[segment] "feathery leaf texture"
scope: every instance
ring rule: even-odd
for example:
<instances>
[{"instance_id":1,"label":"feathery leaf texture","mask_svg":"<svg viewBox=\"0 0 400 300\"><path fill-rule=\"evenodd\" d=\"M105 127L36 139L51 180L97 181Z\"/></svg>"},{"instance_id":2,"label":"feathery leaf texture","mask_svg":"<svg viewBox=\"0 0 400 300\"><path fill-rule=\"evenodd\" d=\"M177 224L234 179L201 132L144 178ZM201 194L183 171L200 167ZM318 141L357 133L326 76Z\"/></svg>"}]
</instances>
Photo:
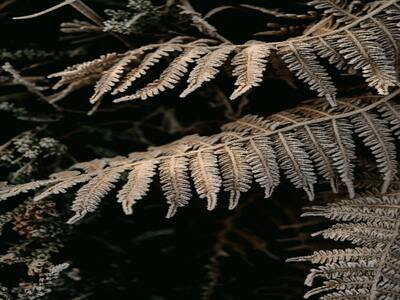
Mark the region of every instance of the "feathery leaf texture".
<instances>
[{"instance_id":1,"label":"feathery leaf texture","mask_svg":"<svg viewBox=\"0 0 400 300\"><path fill-rule=\"evenodd\" d=\"M229 209L234 208L237 204L241 193L248 191L254 179L265 191L265 197L269 197L280 182L280 171L297 188L303 189L311 200L314 196L314 184L321 179L331 183L333 191L337 190L340 181L348 190L350 197L354 196L353 178L355 151L355 135L359 136L361 141L371 152L375 158L382 178L382 191L386 192L391 182L396 178L397 166L394 138L399 138L398 129L400 122L400 106L393 101L400 93L400 89L387 96L364 96L337 100L337 104L334 108L322 99L307 102L300 106L265 118L249 115L223 126L220 133L207 137L192 135L163 146L151 147L145 152L132 153L127 157L105 158L77 164L67 171L54 174L48 179L20 185L4 185L0 187L0 199L4 199L34 190L41 190L34 199L39 200L55 194L65 193L69 188L82 184L72 207L76 214L69 222L76 221L95 209L110 190L115 187L115 183L128 175L125 185L118 191L118 201L122 204L125 214L132 214L132 205L145 196L155 175L159 175L162 189L169 205L168 217L173 216L178 208L186 205L192 196L191 181L200 198L207 200L207 208L212 211L218 202L218 194L221 189L230 194Z\"/></svg>"},{"instance_id":2,"label":"feathery leaf texture","mask_svg":"<svg viewBox=\"0 0 400 300\"><path fill-rule=\"evenodd\" d=\"M136 201L141 199L148 191L152 180L155 173L156 164L156 160L147 160L139 163L132 167L129 173L128 179L126 183L119 192L117 196L118 202L122 204L122 207L126 215L133 214L132 207Z\"/></svg>"},{"instance_id":3,"label":"feathery leaf texture","mask_svg":"<svg viewBox=\"0 0 400 300\"><path fill-rule=\"evenodd\" d=\"M217 195L221 185L221 179L219 174L217 158L211 150L201 151L195 154L191 161L190 165L191 173L196 190L200 198L207 198L207 209L212 210L216 207L217 201Z\"/></svg>"},{"instance_id":4,"label":"feathery leaf texture","mask_svg":"<svg viewBox=\"0 0 400 300\"><path fill-rule=\"evenodd\" d=\"M231 73L238 78L235 83L236 88L230 97L231 100L237 98L255 86L259 86L263 79L263 73L266 68L267 59L271 52L269 47L264 43L257 43L253 42L255 43L251 43L236 55L232 60L231 64L235 67Z\"/></svg>"},{"instance_id":5,"label":"feathery leaf texture","mask_svg":"<svg viewBox=\"0 0 400 300\"><path fill-rule=\"evenodd\" d=\"M249 165L246 159L246 150L239 145L227 145L218 151L221 173L223 181L222 182L224 189L230 193L229 205L229 209L234 209L237 205L240 197L240 193L248 191L250 189L251 177L251 170Z\"/></svg>"},{"instance_id":6,"label":"feathery leaf texture","mask_svg":"<svg viewBox=\"0 0 400 300\"><path fill-rule=\"evenodd\" d=\"M119 101L124 101L136 99L147 99L148 97L152 97L168 89L172 89L189 70L188 65L203 55L207 52L206 48L200 46L196 47L187 49L180 55L172 61L159 77L159 78L150 83L145 87L141 89L134 94L133 95L121 98ZM131 78L127 82L132 83Z\"/></svg>"},{"instance_id":7,"label":"feathery leaf texture","mask_svg":"<svg viewBox=\"0 0 400 300\"><path fill-rule=\"evenodd\" d=\"M187 81L189 86L180 94L181 99L185 97L192 92L201 87L203 83L210 81L216 77L219 72L218 68L222 66L228 58L230 53L236 48L228 45L220 48L210 52L198 60L196 65L190 73Z\"/></svg>"},{"instance_id":8,"label":"feathery leaf texture","mask_svg":"<svg viewBox=\"0 0 400 300\"><path fill-rule=\"evenodd\" d=\"M331 79L326 70L319 62L316 55L313 52L312 46L304 42L295 44L296 43L289 42L287 47L283 48L279 51L280 56L287 65L289 70L296 73L295 74L298 78L309 84L311 90L317 90L319 96L325 96L329 102L333 107L335 104L336 89L333 84Z\"/></svg>"},{"instance_id":9,"label":"feathery leaf texture","mask_svg":"<svg viewBox=\"0 0 400 300\"><path fill-rule=\"evenodd\" d=\"M171 217L175 214L178 207L186 206L191 197L191 190L190 183L188 175L188 168L189 160L185 157L172 157L161 161L159 166L160 176L160 180L163 191L169 205L169 209L167 214L167 218Z\"/></svg>"},{"instance_id":10,"label":"feathery leaf texture","mask_svg":"<svg viewBox=\"0 0 400 300\"><path fill-rule=\"evenodd\" d=\"M140 89L114 100L118 102L152 97L166 90L176 88L188 73L187 86L179 96L184 97L201 87L205 83L214 79L223 65L229 61L233 69L232 73L236 80L234 84L236 88L231 95L231 99L238 98L252 88L260 85L270 57L281 59L298 78L306 83L321 96L325 96L331 105L335 105L336 88L327 70L321 62L324 60L342 70L360 70L368 85L375 88L379 94L387 95L391 87L399 85L398 70L400 27L400 6L397 0L383 1L369 9L363 9L356 12L338 0L317 0L309 2L318 9L322 9L328 17L333 16L339 25L313 34L307 34L282 42L270 42L250 41L241 45L225 43L215 45L216 41L203 39L187 42L187 38L175 38L164 43L148 45L120 54L111 53L98 59L68 68L64 71L50 75L50 77L60 77L60 81L54 87L58 87L91 78L97 82L91 102L96 102L109 91L114 95L126 92L139 78L143 77L164 59L173 58L158 78Z\"/></svg>"},{"instance_id":11,"label":"feathery leaf texture","mask_svg":"<svg viewBox=\"0 0 400 300\"><path fill-rule=\"evenodd\" d=\"M97 175L79 189L76 195L76 198L72 206L72 210L75 212L75 216L73 216L67 223L73 223L82 218L89 212L93 212L97 207L102 198L106 196L111 189L115 187L114 183L117 182L121 174L124 170L124 168L119 167L117 168L113 168L107 169Z\"/></svg>"},{"instance_id":12,"label":"feathery leaf texture","mask_svg":"<svg viewBox=\"0 0 400 300\"><path fill-rule=\"evenodd\" d=\"M311 270L305 281L305 285L312 286L315 280L321 278L322 285L311 290L305 294L305 299L318 294L322 294L319 299L399 299L400 285L400 191L392 191L388 193L371 193L352 199L347 199L331 203L324 206L315 206L308 209L304 216L316 216L326 218L338 223L329 228L313 234L337 241L348 241L358 247L351 248L317 251L308 256L289 259L290 262L307 261L320 266Z\"/></svg>"},{"instance_id":13,"label":"feathery leaf texture","mask_svg":"<svg viewBox=\"0 0 400 300\"><path fill-rule=\"evenodd\" d=\"M249 141L246 146L247 156L247 160L255 180L265 191L265 198L270 197L275 187L279 185L280 180L279 175L279 169L274 150L271 144L271 140L267 137L262 137L256 137L250 140Z\"/></svg>"},{"instance_id":14,"label":"feathery leaf texture","mask_svg":"<svg viewBox=\"0 0 400 300\"><path fill-rule=\"evenodd\" d=\"M336 22L341 23L348 23L354 21L357 17L349 6L355 2L350 2L348 6L347 1L339 0L313 0L308 2L308 5L312 6L318 10L322 10L325 15L329 16L333 16L336 18Z\"/></svg>"}]
</instances>

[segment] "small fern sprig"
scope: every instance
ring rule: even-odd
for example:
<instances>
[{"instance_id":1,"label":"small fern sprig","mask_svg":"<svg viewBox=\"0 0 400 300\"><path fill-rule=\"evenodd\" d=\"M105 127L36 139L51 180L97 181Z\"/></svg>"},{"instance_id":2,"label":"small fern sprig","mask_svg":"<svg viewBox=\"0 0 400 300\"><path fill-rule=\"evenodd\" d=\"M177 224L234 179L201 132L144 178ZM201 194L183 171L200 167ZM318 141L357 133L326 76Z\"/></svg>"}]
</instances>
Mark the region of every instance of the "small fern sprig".
<instances>
[{"instance_id":1,"label":"small fern sprig","mask_svg":"<svg viewBox=\"0 0 400 300\"><path fill-rule=\"evenodd\" d=\"M360 70L368 85L375 88L379 94L388 95L390 87L399 85L396 67L400 53L399 44L400 29L398 25L400 18L399 0L379 1L358 15L346 11L351 8L341 7L340 1L320 0L311 2L316 8L323 9L327 14L338 18L340 27L336 28L328 28L285 41L279 42L270 42L250 41L241 45L226 43L215 45L206 40L193 41L188 43L180 38L156 45L149 45L121 54L110 54L93 61L74 66L63 71L48 76L61 78L55 87L70 85L87 77L89 73L97 81L95 92L91 99L92 103L98 102L108 91L114 95L126 92L137 79L144 76L163 59L176 56L158 78L130 94L113 100L119 102L152 97L166 90L175 89L187 74L187 88L181 94L182 98L199 88L205 83L214 79L223 65L230 59L236 86L230 98L235 99L251 89L261 84L269 60L276 58L284 61L291 72L317 92L318 96L325 97L331 105L335 105L336 89L328 71L319 59L324 59L341 69Z\"/></svg>"},{"instance_id":2,"label":"small fern sprig","mask_svg":"<svg viewBox=\"0 0 400 300\"><path fill-rule=\"evenodd\" d=\"M315 280L321 278L323 279L322 285L311 290L305 294L305 299L318 294L322 294L319 299L329 300L334 299L398 299L400 286L400 191L395 191L383 194L373 193L352 199L346 199L323 206L314 206L307 209L303 216L313 216L324 217L337 223L331 227L316 233L313 235L337 241L348 241L358 247L352 248L316 251L312 255L290 259L291 262L307 261L320 266L311 270L305 281L305 285L312 286Z\"/></svg>"},{"instance_id":3,"label":"small fern sprig","mask_svg":"<svg viewBox=\"0 0 400 300\"><path fill-rule=\"evenodd\" d=\"M375 157L383 181L382 192L386 191L391 181L395 178L398 167L394 142L394 138L400 138L400 107L393 100L400 92L398 90L386 97L368 96L337 100L337 107L332 107L323 100L315 100L290 110L275 114L266 118L250 115L223 126L221 133L208 137L192 135L163 146L152 147L146 152L132 153L127 157L104 158L77 164L67 171L51 175L49 179L18 185L5 185L0 188L0 200L33 190L42 189L40 193L36 195L35 200L41 200L51 195L63 193L77 185L83 185L78 191L72 209L76 214L69 222L74 222L96 209L101 201L115 185L123 174L127 174L127 181L118 194L118 200L122 205L126 215L132 213L132 205L146 195L155 175L159 173L161 185L170 208L167 217L174 215L177 208L186 205L192 196L191 181L199 197L207 199L207 207L210 211L215 208L221 187L230 194L229 208L233 209L237 204L241 194L249 190L254 179L265 191L265 198L269 197L280 181L280 170L296 188L303 188L310 200L314 198L314 185L317 181L317 173L324 180L329 181L334 191L338 189L339 180L347 187L350 197L354 196L353 178L355 151L354 134L358 136Z\"/></svg>"}]
</instances>

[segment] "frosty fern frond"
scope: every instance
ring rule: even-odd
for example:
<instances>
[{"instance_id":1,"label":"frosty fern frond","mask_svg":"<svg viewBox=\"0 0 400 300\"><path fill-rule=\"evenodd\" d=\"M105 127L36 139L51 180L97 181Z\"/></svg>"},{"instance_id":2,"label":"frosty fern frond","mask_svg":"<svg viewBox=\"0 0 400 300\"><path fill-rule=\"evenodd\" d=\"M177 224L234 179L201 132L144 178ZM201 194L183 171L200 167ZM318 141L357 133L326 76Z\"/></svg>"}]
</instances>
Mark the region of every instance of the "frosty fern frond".
<instances>
[{"instance_id":1,"label":"frosty fern frond","mask_svg":"<svg viewBox=\"0 0 400 300\"><path fill-rule=\"evenodd\" d=\"M125 213L132 214L132 206L147 194L154 176L159 173L162 189L170 207L166 217L171 217L179 207L186 205L192 196L191 181L200 198L207 199L207 207L210 211L215 208L221 188L230 194L229 208L233 209L237 204L241 194L248 191L254 179L265 191L265 197L269 197L280 181L280 170L296 188L304 189L310 200L314 198L314 185L318 180L318 175L324 180L329 181L334 191L338 189L339 180L347 187L350 197L354 196L353 180L355 151L354 135L357 135L364 145L371 150L382 178L382 191L386 192L398 169L394 139L400 137L400 107L393 100L400 92L399 90L386 97L368 96L337 100L337 107L332 107L323 100L315 100L290 110L275 114L265 118L249 115L223 126L221 133L207 137L192 135L163 146L149 148L146 152L132 153L127 157L104 158L73 165L70 170L53 174L47 179L20 185L5 185L0 188L0 198L4 199L33 190L41 190L34 198L38 201L55 194L65 193L69 189L77 185L83 185L78 191L72 206L75 215L69 222L75 222L96 209L101 201L115 186L123 174L127 174L127 181L118 194L118 200L122 205Z\"/></svg>"},{"instance_id":2,"label":"frosty fern frond","mask_svg":"<svg viewBox=\"0 0 400 300\"><path fill-rule=\"evenodd\" d=\"M322 300L341 299L398 299L400 286L400 191L394 191L386 194L372 193L352 199L346 199L323 206L314 206L307 209L303 216L311 216L324 217L337 223L332 226L313 235L337 241L348 241L358 247L352 248L316 251L311 255L288 260L293 262L307 261L320 266L311 270L305 281L305 285L312 286L316 280L321 278L322 282L319 287L314 288L305 294L305 299L318 294Z\"/></svg>"},{"instance_id":3,"label":"frosty fern frond","mask_svg":"<svg viewBox=\"0 0 400 300\"><path fill-rule=\"evenodd\" d=\"M174 89L188 76L186 89L180 94L182 98L199 88L205 83L214 79L223 65L229 61L233 69L232 74L236 78L235 89L231 95L231 99L237 98L252 88L261 84L264 72L268 67L268 62L274 58L282 60L296 77L309 85L311 90L315 90L319 96L325 97L331 105L335 105L336 88L328 71L321 62L324 60L342 70L359 70L369 86L374 87L380 95L388 95L390 87L399 85L397 70L399 51L400 28L398 24L400 20L400 6L397 0L377 2L373 5L367 5L360 15L347 12L352 9L340 5L341 1L320 0L309 2L318 9L323 9L328 17L332 16L337 18L338 27L328 28L281 42L270 42L250 41L241 45L226 43L214 45L218 41L204 40L192 41L188 43L186 39L174 39L164 43L144 46L121 54L109 54L91 62L87 62L70 67L63 71L50 75L50 77L60 77L60 81L54 87L68 86L89 76L97 82L94 94L91 99L92 104L98 101L105 95L110 92L114 95L126 92L136 80L147 75L151 69L160 63L162 59L174 57L158 78L130 94L117 98L115 102L127 101L152 97L166 90Z\"/></svg>"}]
</instances>

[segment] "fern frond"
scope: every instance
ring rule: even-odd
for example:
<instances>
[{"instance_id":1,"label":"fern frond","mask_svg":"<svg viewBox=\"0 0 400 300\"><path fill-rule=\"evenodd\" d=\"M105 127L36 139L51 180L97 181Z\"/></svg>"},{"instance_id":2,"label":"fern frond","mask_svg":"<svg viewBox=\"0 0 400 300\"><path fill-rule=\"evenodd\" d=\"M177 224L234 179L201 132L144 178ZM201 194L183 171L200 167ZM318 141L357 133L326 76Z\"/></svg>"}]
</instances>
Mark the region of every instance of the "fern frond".
<instances>
[{"instance_id":1,"label":"fern frond","mask_svg":"<svg viewBox=\"0 0 400 300\"><path fill-rule=\"evenodd\" d=\"M313 166L309 156L302 146L303 146L302 142L296 138L293 134L278 133L274 140L273 144L275 145L277 159L280 166L289 180L293 183L296 188L303 188L307 194L309 199L313 201L314 195L313 185L316 181L316 178Z\"/></svg>"},{"instance_id":2,"label":"fern frond","mask_svg":"<svg viewBox=\"0 0 400 300\"><path fill-rule=\"evenodd\" d=\"M350 68L346 60L340 52L340 49L335 49L338 47L335 47L334 42L335 44L335 39L323 38L319 38L315 40L313 40L311 45L316 51L317 56L318 56L324 59L327 59L329 63L333 65L339 70L349 70Z\"/></svg>"},{"instance_id":3,"label":"fern frond","mask_svg":"<svg viewBox=\"0 0 400 300\"><path fill-rule=\"evenodd\" d=\"M83 175L71 176L70 178L66 178L62 181L53 185L52 185L44 191L42 192L38 195L34 197L34 201L39 201L48 197L51 195L59 194L67 192L68 189L71 188L76 185L82 183L84 183L90 180L92 176L87 174L81 174Z\"/></svg>"},{"instance_id":4,"label":"fern frond","mask_svg":"<svg viewBox=\"0 0 400 300\"><path fill-rule=\"evenodd\" d=\"M121 58L121 54L113 53L108 53L110 54L103 55L99 58L89 62L86 62L69 67L65 70L60 72L54 73L48 76L50 78L61 77L62 79L52 88L56 89L64 85L81 80L88 76L95 75L96 77L100 77L102 72L113 66L114 63L117 63L118 59Z\"/></svg>"},{"instance_id":5,"label":"fern frond","mask_svg":"<svg viewBox=\"0 0 400 300\"><path fill-rule=\"evenodd\" d=\"M316 234L328 239L347 241L362 247L342 249L316 251L311 255L292 259L288 261L309 261L314 264L320 264L318 268L312 269L306 279L305 285L312 286L316 278L323 278L322 285L309 291L305 294L305 298L322 293L321 299L395 299L399 298L400 278L400 243L400 194L397 190L392 192L380 194L373 193L353 199L346 199L323 206L310 207L304 216L321 216L339 223Z\"/></svg>"},{"instance_id":6,"label":"fern frond","mask_svg":"<svg viewBox=\"0 0 400 300\"><path fill-rule=\"evenodd\" d=\"M310 85L310 90L317 90L318 94L320 97L324 96L333 107L335 105L336 89L333 84L332 80L328 74L326 69L319 63L317 57L313 52L311 46L306 43L299 43L295 44L289 41L288 46L281 49L278 53L286 63L290 71L295 72L295 75L301 80Z\"/></svg>"},{"instance_id":7,"label":"fern frond","mask_svg":"<svg viewBox=\"0 0 400 300\"><path fill-rule=\"evenodd\" d=\"M95 103L100 100L103 95L110 91L113 87L120 79L125 68L132 60L136 58L135 54L130 53L123 58L117 63L109 69L105 71L103 75L96 84L94 93L90 99L90 103Z\"/></svg>"},{"instance_id":8,"label":"fern frond","mask_svg":"<svg viewBox=\"0 0 400 300\"><path fill-rule=\"evenodd\" d=\"M398 113L400 107L396 104L390 103L386 103L380 107L379 111L384 119L388 124L390 127L390 129L397 138L398 140L400 137L400 124L398 121L400 116Z\"/></svg>"},{"instance_id":9,"label":"fern frond","mask_svg":"<svg viewBox=\"0 0 400 300\"><path fill-rule=\"evenodd\" d=\"M333 143L329 143L329 147L324 150L326 154L333 162L333 166L337 171L341 180L346 186L349 193L350 197L354 197L354 188L353 184L354 176L354 165L352 161L355 159L355 144L352 135L352 127L348 119L331 119L330 121L325 123L323 127L321 128L324 133L324 135L329 141L333 141ZM329 117L329 109L327 108L317 109L309 105L298 107L298 113L304 116L311 115L315 117ZM327 146L326 142L323 143ZM331 181L334 178L330 178Z\"/></svg>"},{"instance_id":10,"label":"fern frond","mask_svg":"<svg viewBox=\"0 0 400 300\"><path fill-rule=\"evenodd\" d=\"M252 42L237 54L233 59L231 63L235 68L232 73L237 79L235 83L236 88L232 94L231 93L230 99L234 99L237 98L255 86L259 86L262 81L263 72L266 70L267 59L271 52L270 48L265 43L260 43Z\"/></svg>"},{"instance_id":11,"label":"fern frond","mask_svg":"<svg viewBox=\"0 0 400 300\"><path fill-rule=\"evenodd\" d=\"M310 155L310 158L315 162L315 166L318 172L325 180L329 181L333 191L337 192L337 176L335 171L334 160L332 156L332 147L331 143L332 139L332 135L327 135L327 131L325 127L311 126L306 125L301 129L299 129L297 133L300 139L304 144L307 151ZM281 113L276 115L276 119L280 119L287 122L296 123L301 122L303 118L299 118L297 115L290 113Z\"/></svg>"},{"instance_id":12,"label":"fern frond","mask_svg":"<svg viewBox=\"0 0 400 300\"><path fill-rule=\"evenodd\" d=\"M212 51L197 61L197 65L191 72L187 81L189 86L180 94L180 97L184 98L190 93L202 86L206 82L210 81L215 78L219 71L218 68L222 66L228 58L229 54L236 48L234 46L226 45L226 46L219 48L216 50Z\"/></svg>"},{"instance_id":13,"label":"fern frond","mask_svg":"<svg viewBox=\"0 0 400 300\"><path fill-rule=\"evenodd\" d=\"M397 0L379 1L371 5L365 5L366 9L356 10L351 2L335 0L316 0L311 2L315 7L324 10L327 18L334 17L337 26L326 28L320 32L308 33L285 41L275 42L250 41L241 45L226 43L214 45L219 41L201 40L187 43L177 38L158 45L150 45L121 54L111 54L94 61L69 68L62 72L56 73L50 77L62 77L55 87L81 80L90 73L95 81L100 77L92 103L110 90L113 95L127 91L135 81L148 73L150 68L160 63L161 59L168 57L173 53L182 53L170 62L159 78L140 89L119 98L117 102L152 97L165 90L176 88L184 76L189 72L188 84L180 96L184 97L200 87L206 82L214 79L222 65L230 63L233 68L233 74L236 78L235 89L229 98L235 99L252 88L261 84L268 61L268 57L280 56L287 63L288 67L298 78L306 83L321 96L325 96L331 105L335 105L336 89L328 72L320 60L326 60L338 68L353 73L359 69L368 85L375 88L379 94L387 95L391 87L400 85L398 74L400 27L396 25L400 22L400 7ZM124 63L133 52L141 53L136 60L142 62ZM237 54L229 61L229 55L233 52ZM193 63L193 69L188 65Z\"/></svg>"},{"instance_id":14,"label":"fern frond","mask_svg":"<svg viewBox=\"0 0 400 300\"><path fill-rule=\"evenodd\" d=\"M216 155L210 151L206 151L202 152L198 152L192 159L191 157L190 165L191 173L197 193L198 193L200 198L207 198L207 210L213 210L217 203L217 195L219 191L222 181L219 172L218 167L218 163Z\"/></svg>"},{"instance_id":15,"label":"fern frond","mask_svg":"<svg viewBox=\"0 0 400 300\"><path fill-rule=\"evenodd\" d=\"M328 250L324 250L316 251L312 254L308 256L287 259L288 262L301 262L308 261L314 264L328 264L337 263L341 261L349 262L356 261L363 258L368 260L376 257L381 251L375 248L361 247L354 248L338 249Z\"/></svg>"},{"instance_id":16,"label":"fern frond","mask_svg":"<svg viewBox=\"0 0 400 300\"><path fill-rule=\"evenodd\" d=\"M340 0L313 0L309 2L306 4L313 6L315 9L322 10L325 15L330 16L334 16L336 21L339 23L348 23L357 19L357 16L353 14L350 10L346 5L346 1Z\"/></svg>"},{"instance_id":17,"label":"fern frond","mask_svg":"<svg viewBox=\"0 0 400 300\"><path fill-rule=\"evenodd\" d=\"M372 31L374 36L376 37L376 42L386 51L385 53L387 57L390 61L394 61L396 66L399 62L400 48L399 42L400 32L393 26L397 26L396 22L393 23L394 19L388 11L387 14L378 14L375 18L371 18L361 23L361 27L365 30ZM397 17L397 22L400 21Z\"/></svg>"},{"instance_id":18,"label":"fern frond","mask_svg":"<svg viewBox=\"0 0 400 300\"><path fill-rule=\"evenodd\" d=\"M355 148L354 135L358 135L366 147L370 148L374 156L381 174L384 190L397 175L394 144L392 140L397 134L400 121L400 106L394 103L394 98L400 93L399 89L387 97L368 96L345 99L339 99L336 107L332 107L324 100L314 100L293 109L266 117L247 116L223 126L220 133L207 137L192 135L163 146L151 147L146 152L132 153L127 157L104 158L74 165L68 172L54 174L49 179L16 186L0 186L0 198L4 199L42 187L43 191L36 196L37 201L53 194L62 193L67 189L78 184L83 184L73 205L76 215L71 222L79 219L89 212L94 210L123 174L128 174L127 182L118 193L118 202L122 203L124 212L128 214L132 213L132 205L148 193L150 184L156 173L160 176L161 185L170 208L167 216L171 217L179 207L185 206L192 196L189 186L193 181L198 197L207 199L207 209L212 210L216 205L221 187L230 194L230 209L235 207L241 193L248 191L253 180L259 183L265 190L265 196L269 197L280 180L280 170L295 187L304 189L310 199L314 198L313 185L318 182L317 173L325 180L330 182L333 190L340 188L335 179L339 177L348 190L350 197L354 196L354 170Z\"/></svg>"},{"instance_id":19,"label":"fern frond","mask_svg":"<svg viewBox=\"0 0 400 300\"><path fill-rule=\"evenodd\" d=\"M73 217L68 220L68 223L73 223L82 218L89 212L93 212L96 209L103 197L105 197L110 190L114 187L114 183L117 182L120 176L124 169L120 167L115 168L111 168L99 174L78 190L77 195L72 205L72 210L76 213Z\"/></svg>"},{"instance_id":20,"label":"fern frond","mask_svg":"<svg viewBox=\"0 0 400 300\"><path fill-rule=\"evenodd\" d=\"M126 215L132 214L132 207L138 199L139 200L148 192L150 184L155 174L156 162L155 160L147 160L137 164L131 169L126 183L119 192L117 196L118 202L122 204L122 207Z\"/></svg>"},{"instance_id":21,"label":"fern frond","mask_svg":"<svg viewBox=\"0 0 400 300\"><path fill-rule=\"evenodd\" d=\"M152 97L168 89L173 89L174 87L182 78L189 70L188 65L196 60L208 51L200 46L185 50L183 53L172 61L167 69L164 70L160 77L132 95L120 98L115 100L114 102L118 102L127 101L135 99L140 99L144 100L148 98L148 97Z\"/></svg>"},{"instance_id":22,"label":"fern frond","mask_svg":"<svg viewBox=\"0 0 400 300\"><path fill-rule=\"evenodd\" d=\"M366 146L370 148L378 164L379 171L382 173L384 180L382 187L382 192L386 192L389 186L390 182L394 177L397 172L397 161L394 140L392 136L392 131L386 126L385 122L381 120L375 114L364 112L362 114L355 116L351 119L357 134L363 141ZM347 102L345 105L349 105Z\"/></svg>"},{"instance_id":23,"label":"fern frond","mask_svg":"<svg viewBox=\"0 0 400 300\"><path fill-rule=\"evenodd\" d=\"M191 193L190 183L188 175L188 170L189 160L185 157L171 157L171 158L161 161L159 168L161 185L167 202L170 206L167 214L167 218L171 217L175 214L178 207L182 207L186 205L192 196Z\"/></svg>"},{"instance_id":24,"label":"fern frond","mask_svg":"<svg viewBox=\"0 0 400 300\"><path fill-rule=\"evenodd\" d=\"M0 193L0 199L6 199L20 194L29 192L30 191L35 190L43 186L46 186L50 184L56 183L62 180L51 179L47 179L49 180L44 180L29 182L24 184L16 185L8 185L6 184L1 186Z\"/></svg>"},{"instance_id":25,"label":"fern frond","mask_svg":"<svg viewBox=\"0 0 400 300\"><path fill-rule=\"evenodd\" d=\"M337 36L337 41L336 46L339 50L339 51L352 67L357 70L362 69L362 74L369 86L375 87L379 94L387 95L389 87L398 85L398 80L396 76L395 65L395 61L390 61L386 54L386 50L378 43L375 35L371 34L371 31L359 30L345 30L345 33L343 37Z\"/></svg>"},{"instance_id":26,"label":"fern frond","mask_svg":"<svg viewBox=\"0 0 400 300\"><path fill-rule=\"evenodd\" d=\"M271 146L272 143L268 136L262 136L253 138L248 141L246 149L248 154L247 155L247 160L253 174L255 180L265 191L265 198L270 197L275 187L278 186L280 181L279 176L279 168L277 163L276 158L275 152Z\"/></svg>"},{"instance_id":27,"label":"fern frond","mask_svg":"<svg viewBox=\"0 0 400 300\"><path fill-rule=\"evenodd\" d=\"M133 84L137 80L147 74L148 70L160 61L162 58L170 56L172 52L184 50L178 45L174 44L167 44L160 47L153 52L146 55L138 66L130 70L125 76L119 83L115 89L114 88L113 94L115 94L123 92Z\"/></svg>"},{"instance_id":28,"label":"fern frond","mask_svg":"<svg viewBox=\"0 0 400 300\"><path fill-rule=\"evenodd\" d=\"M229 205L229 209L234 209L238 204L241 192L246 192L250 189L250 185L252 180L250 167L246 160L246 153L244 148L239 145L227 145L220 150L216 152L219 156L220 167L222 179L223 179L222 183L225 191L230 192Z\"/></svg>"}]
</instances>

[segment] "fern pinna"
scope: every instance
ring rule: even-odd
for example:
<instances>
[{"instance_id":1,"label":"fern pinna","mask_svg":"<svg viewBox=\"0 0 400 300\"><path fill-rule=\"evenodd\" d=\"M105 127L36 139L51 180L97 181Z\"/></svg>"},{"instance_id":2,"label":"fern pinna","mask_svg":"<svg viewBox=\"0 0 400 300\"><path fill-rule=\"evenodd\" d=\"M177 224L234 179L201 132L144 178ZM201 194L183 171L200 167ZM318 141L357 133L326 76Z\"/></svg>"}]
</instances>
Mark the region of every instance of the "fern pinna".
<instances>
[{"instance_id":1,"label":"fern pinna","mask_svg":"<svg viewBox=\"0 0 400 300\"><path fill-rule=\"evenodd\" d=\"M155 175L159 174L160 182L169 206L167 217L173 216L177 208L186 205L192 196L191 179L198 196L207 200L207 207L210 211L215 208L221 187L230 194L229 208L233 209L237 204L241 193L248 191L254 179L265 191L265 197L269 197L280 181L280 170L296 188L302 188L310 200L314 198L314 185L317 181L317 173L324 180L329 181L333 191L337 191L340 181L347 187L350 197L354 196L353 178L354 180L355 135L371 150L382 178L382 192L386 192L398 169L394 139L400 137L400 108L393 100L400 92L399 90L385 97L368 96L337 100L337 106L333 107L321 99L312 101L293 109L272 115L265 118L249 115L222 127L222 132L212 136L204 137L196 135L188 136L164 146L152 147L146 152L132 153L127 157L120 157L99 159L74 165L70 170L54 174L48 179L15 186L4 184L0 190L0 198L4 199L27 191L41 189L40 193L35 196L36 202L51 195L63 193L70 188L79 184L84 184L77 192L72 208L76 215L69 222L75 222L96 209L101 201L120 179L123 174L127 173L127 181L118 194L118 201L122 204L125 214L132 214L132 206L146 194Z\"/></svg>"},{"instance_id":2,"label":"fern pinna","mask_svg":"<svg viewBox=\"0 0 400 300\"><path fill-rule=\"evenodd\" d=\"M316 251L311 255L288 260L293 262L307 261L320 266L311 270L305 281L305 285L312 286L317 279L323 279L320 287L316 287L305 294L305 299L317 294L323 294L319 298L324 300L341 299L399 299L400 249L400 192L396 190L389 193L371 193L352 199L347 199L331 203L324 206L314 206L307 209L303 216L313 216L324 217L337 223L329 228L316 233L313 235L337 241L348 241L358 247L352 248Z\"/></svg>"},{"instance_id":3,"label":"fern pinna","mask_svg":"<svg viewBox=\"0 0 400 300\"><path fill-rule=\"evenodd\" d=\"M235 89L229 98L235 99L261 83L269 61L275 59L284 61L288 69L317 92L319 97L324 95L331 105L335 105L336 88L326 67L321 63L321 59L343 71L360 70L368 85L375 88L379 94L388 95L390 87L399 85L397 72L399 49L398 43L400 34L398 23L400 19L400 6L397 0L379 1L367 4L357 13L352 12L339 1L314 0L309 3L324 12L327 18L333 17L337 19L336 24L328 26L326 20L322 20L314 29L299 37L279 42L270 42L250 41L241 45L235 45L228 43L218 44L213 40L201 39L192 41L188 38L176 38L164 43L148 45L119 54L115 53L104 55L95 60L72 66L63 71L50 75L50 77L61 77L55 88L67 85L66 90L73 90L78 85L82 85L82 80L88 84L96 82L95 91L90 101L96 104L107 92L115 95L125 92L139 79L143 77L163 59L175 56L158 78L130 94L113 101L118 102L152 97L166 90L175 88L188 73L187 86L180 96L185 97L209 81L214 79L224 64L231 59L232 74L236 78Z\"/></svg>"}]
</instances>

